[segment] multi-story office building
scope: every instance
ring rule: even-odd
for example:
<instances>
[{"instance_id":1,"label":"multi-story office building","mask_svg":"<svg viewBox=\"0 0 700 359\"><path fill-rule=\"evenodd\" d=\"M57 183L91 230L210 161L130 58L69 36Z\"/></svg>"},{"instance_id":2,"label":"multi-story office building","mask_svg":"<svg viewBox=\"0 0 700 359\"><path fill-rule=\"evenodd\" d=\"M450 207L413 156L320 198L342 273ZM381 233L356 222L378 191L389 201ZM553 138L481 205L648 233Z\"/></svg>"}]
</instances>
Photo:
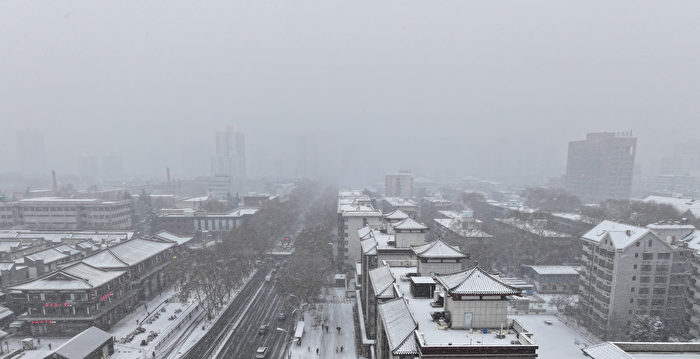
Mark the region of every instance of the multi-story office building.
<instances>
[{"instance_id":1,"label":"multi-story office building","mask_svg":"<svg viewBox=\"0 0 700 359\"><path fill-rule=\"evenodd\" d=\"M584 201L598 201L608 199L626 199L630 197L634 167L637 138L629 136L623 136L613 133L588 133L585 140L569 142L566 178L566 189Z\"/></svg>"},{"instance_id":2,"label":"multi-story office building","mask_svg":"<svg viewBox=\"0 0 700 359\"><path fill-rule=\"evenodd\" d=\"M127 229L132 226L133 209L131 200L104 201L99 199L84 199L49 197L40 197L23 199L19 201L3 204L0 211L0 223L6 227L14 226L32 229L87 229L116 230Z\"/></svg>"},{"instance_id":3,"label":"multi-story office building","mask_svg":"<svg viewBox=\"0 0 700 359\"><path fill-rule=\"evenodd\" d=\"M581 237L583 247L579 286L579 304L581 308L581 322L595 334L605 338L626 339L632 322L639 316L647 315L660 318L673 330L682 331L686 323L687 289L689 271L688 252L685 246L679 245L678 228L650 225L651 229L607 221L603 221Z\"/></svg>"},{"instance_id":4,"label":"multi-story office building","mask_svg":"<svg viewBox=\"0 0 700 359\"><path fill-rule=\"evenodd\" d=\"M225 131L220 131L216 133L216 155L211 158L211 174L209 186L209 192L213 196L220 199L225 199L245 189L246 169L245 140L245 135L241 132L235 132L232 127L228 127Z\"/></svg>"},{"instance_id":5,"label":"multi-story office building","mask_svg":"<svg viewBox=\"0 0 700 359\"><path fill-rule=\"evenodd\" d=\"M386 174L385 179L385 197L397 197L407 199L413 198L413 177L411 173L407 172L400 172L398 173L394 173Z\"/></svg>"}]
</instances>

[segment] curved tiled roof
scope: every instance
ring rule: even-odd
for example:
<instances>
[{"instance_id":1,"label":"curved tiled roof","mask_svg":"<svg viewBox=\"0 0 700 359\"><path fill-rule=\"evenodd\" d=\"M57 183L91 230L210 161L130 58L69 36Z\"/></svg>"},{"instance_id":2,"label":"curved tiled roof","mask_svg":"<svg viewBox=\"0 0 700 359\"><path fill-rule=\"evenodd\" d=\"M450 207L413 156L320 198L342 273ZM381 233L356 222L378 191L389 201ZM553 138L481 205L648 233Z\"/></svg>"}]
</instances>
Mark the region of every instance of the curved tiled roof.
<instances>
[{"instance_id":1,"label":"curved tiled roof","mask_svg":"<svg viewBox=\"0 0 700 359\"><path fill-rule=\"evenodd\" d=\"M400 297L393 300L378 304L378 310L386 335L389 346L393 354L397 355L406 354L418 354L413 336L414 330L417 329L417 325L403 297Z\"/></svg>"},{"instance_id":2,"label":"curved tiled roof","mask_svg":"<svg viewBox=\"0 0 700 359\"><path fill-rule=\"evenodd\" d=\"M401 220L405 219L409 217L409 215L399 209L390 212L384 215L384 218L390 220Z\"/></svg>"},{"instance_id":3,"label":"curved tiled roof","mask_svg":"<svg viewBox=\"0 0 700 359\"><path fill-rule=\"evenodd\" d=\"M426 230L429 228L428 227L421 223L409 217L397 223L392 225L392 227L396 230Z\"/></svg>"},{"instance_id":4,"label":"curved tiled roof","mask_svg":"<svg viewBox=\"0 0 700 359\"><path fill-rule=\"evenodd\" d=\"M461 272L436 276L435 278L450 294L474 296L483 295L521 295L521 290L505 283L496 276L489 274L478 266Z\"/></svg>"},{"instance_id":5,"label":"curved tiled roof","mask_svg":"<svg viewBox=\"0 0 700 359\"><path fill-rule=\"evenodd\" d=\"M468 258L469 255L443 242L443 241L439 239L432 242L423 245L413 246L412 248L417 257L426 258Z\"/></svg>"}]
</instances>

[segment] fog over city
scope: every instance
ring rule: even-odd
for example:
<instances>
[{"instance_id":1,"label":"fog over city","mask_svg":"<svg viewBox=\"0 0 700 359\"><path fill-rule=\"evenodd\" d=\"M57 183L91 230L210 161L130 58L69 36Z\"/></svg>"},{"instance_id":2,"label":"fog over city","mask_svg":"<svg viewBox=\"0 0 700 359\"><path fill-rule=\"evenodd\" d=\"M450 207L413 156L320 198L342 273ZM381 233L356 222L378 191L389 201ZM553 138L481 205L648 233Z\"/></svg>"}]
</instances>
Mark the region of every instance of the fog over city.
<instances>
[{"instance_id":1,"label":"fog over city","mask_svg":"<svg viewBox=\"0 0 700 359\"><path fill-rule=\"evenodd\" d=\"M640 140L637 161L644 171L656 171L659 159L680 144L700 138L699 4L694 1L531 1L521 2L457 1L433 2L409 1L198 2L173 0L142 3L65 1L57 2L20 1L0 3L0 116L3 147L0 172L17 172L21 168L16 144L18 131L35 130L44 134L47 167L64 174L79 173L79 156L113 154L122 156L127 175L163 178L165 166L178 178L209 174L208 157L214 152L213 132L229 126L246 133L250 176L294 175L294 148L313 137L319 157L319 172L328 179L350 184L381 180L381 173L406 167L425 177L483 176L504 182L538 184L565 172L567 141L584 138L585 132L630 131ZM387 153L402 155L388 160Z\"/></svg>"}]
</instances>

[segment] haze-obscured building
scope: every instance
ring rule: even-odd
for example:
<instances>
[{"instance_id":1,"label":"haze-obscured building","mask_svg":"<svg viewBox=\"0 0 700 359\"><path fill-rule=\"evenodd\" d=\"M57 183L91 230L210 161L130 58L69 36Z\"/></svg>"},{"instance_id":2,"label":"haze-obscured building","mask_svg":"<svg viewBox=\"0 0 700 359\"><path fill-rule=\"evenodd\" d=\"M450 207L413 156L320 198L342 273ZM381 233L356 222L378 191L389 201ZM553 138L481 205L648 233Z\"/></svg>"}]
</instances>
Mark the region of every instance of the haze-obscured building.
<instances>
[{"instance_id":1,"label":"haze-obscured building","mask_svg":"<svg viewBox=\"0 0 700 359\"><path fill-rule=\"evenodd\" d=\"M225 199L245 190L246 170L245 137L244 133L234 131L233 127L229 127L224 131L220 131L216 132L216 154L211 159L211 174L209 182L209 193L213 196L220 199Z\"/></svg>"},{"instance_id":2,"label":"haze-obscured building","mask_svg":"<svg viewBox=\"0 0 700 359\"><path fill-rule=\"evenodd\" d=\"M610 132L603 133L588 133L585 140L569 142L566 177L566 187L567 191L577 196L582 200L588 202L595 202L607 199L629 199L631 191L635 159L637 138L627 134L623 135Z\"/></svg>"},{"instance_id":3,"label":"haze-obscured building","mask_svg":"<svg viewBox=\"0 0 700 359\"><path fill-rule=\"evenodd\" d=\"M413 198L413 175L409 172L399 172L397 173L392 173L386 174L385 179L385 197L397 197L407 199Z\"/></svg>"}]
</instances>

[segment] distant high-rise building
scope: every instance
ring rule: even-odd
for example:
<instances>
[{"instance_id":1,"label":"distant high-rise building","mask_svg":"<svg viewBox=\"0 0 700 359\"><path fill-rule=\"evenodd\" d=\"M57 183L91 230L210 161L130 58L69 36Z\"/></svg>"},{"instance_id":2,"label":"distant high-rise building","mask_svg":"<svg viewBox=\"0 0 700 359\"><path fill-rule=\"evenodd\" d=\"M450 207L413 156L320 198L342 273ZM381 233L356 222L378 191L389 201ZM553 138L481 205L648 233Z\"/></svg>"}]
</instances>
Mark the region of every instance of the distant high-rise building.
<instances>
[{"instance_id":1,"label":"distant high-rise building","mask_svg":"<svg viewBox=\"0 0 700 359\"><path fill-rule=\"evenodd\" d=\"M402 172L386 174L385 179L385 197L396 197L408 199L413 197L413 177L411 172Z\"/></svg>"},{"instance_id":2,"label":"distant high-rise building","mask_svg":"<svg viewBox=\"0 0 700 359\"><path fill-rule=\"evenodd\" d=\"M637 139L629 134L603 133L588 133L585 140L569 142L566 178L566 190L585 201L598 201L608 199L629 199L634 171L634 165Z\"/></svg>"},{"instance_id":3,"label":"distant high-rise building","mask_svg":"<svg viewBox=\"0 0 700 359\"><path fill-rule=\"evenodd\" d=\"M296 168L293 175L304 178L316 178L318 175L318 148L315 136L311 134L297 137Z\"/></svg>"},{"instance_id":4,"label":"distant high-rise building","mask_svg":"<svg viewBox=\"0 0 700 359\"><path fill-rule=\"evenodd\" d=\"M37 130L25 130L17 133L17 150L20 163L19 163L22 174L31 176L42 175L48 175L48 170L46 162L46 155L44 139L42 132Z\"/></svg>"},{"instance_id":5,"label":"distant high-rise building","mask_svg":"<svg viewBox=\"0 0 700 359\"><path fill-rule=\"evenodd\" d=\"M215 136L216 142L216 155L211 158L211 174L209 188L210 194L221 199L226 199L229 195L233 195L244 190L246 175L245 136L243 132L235 132L232 127L228 127L225 131L218 131Z\"/></svg>"}]
</instances>

